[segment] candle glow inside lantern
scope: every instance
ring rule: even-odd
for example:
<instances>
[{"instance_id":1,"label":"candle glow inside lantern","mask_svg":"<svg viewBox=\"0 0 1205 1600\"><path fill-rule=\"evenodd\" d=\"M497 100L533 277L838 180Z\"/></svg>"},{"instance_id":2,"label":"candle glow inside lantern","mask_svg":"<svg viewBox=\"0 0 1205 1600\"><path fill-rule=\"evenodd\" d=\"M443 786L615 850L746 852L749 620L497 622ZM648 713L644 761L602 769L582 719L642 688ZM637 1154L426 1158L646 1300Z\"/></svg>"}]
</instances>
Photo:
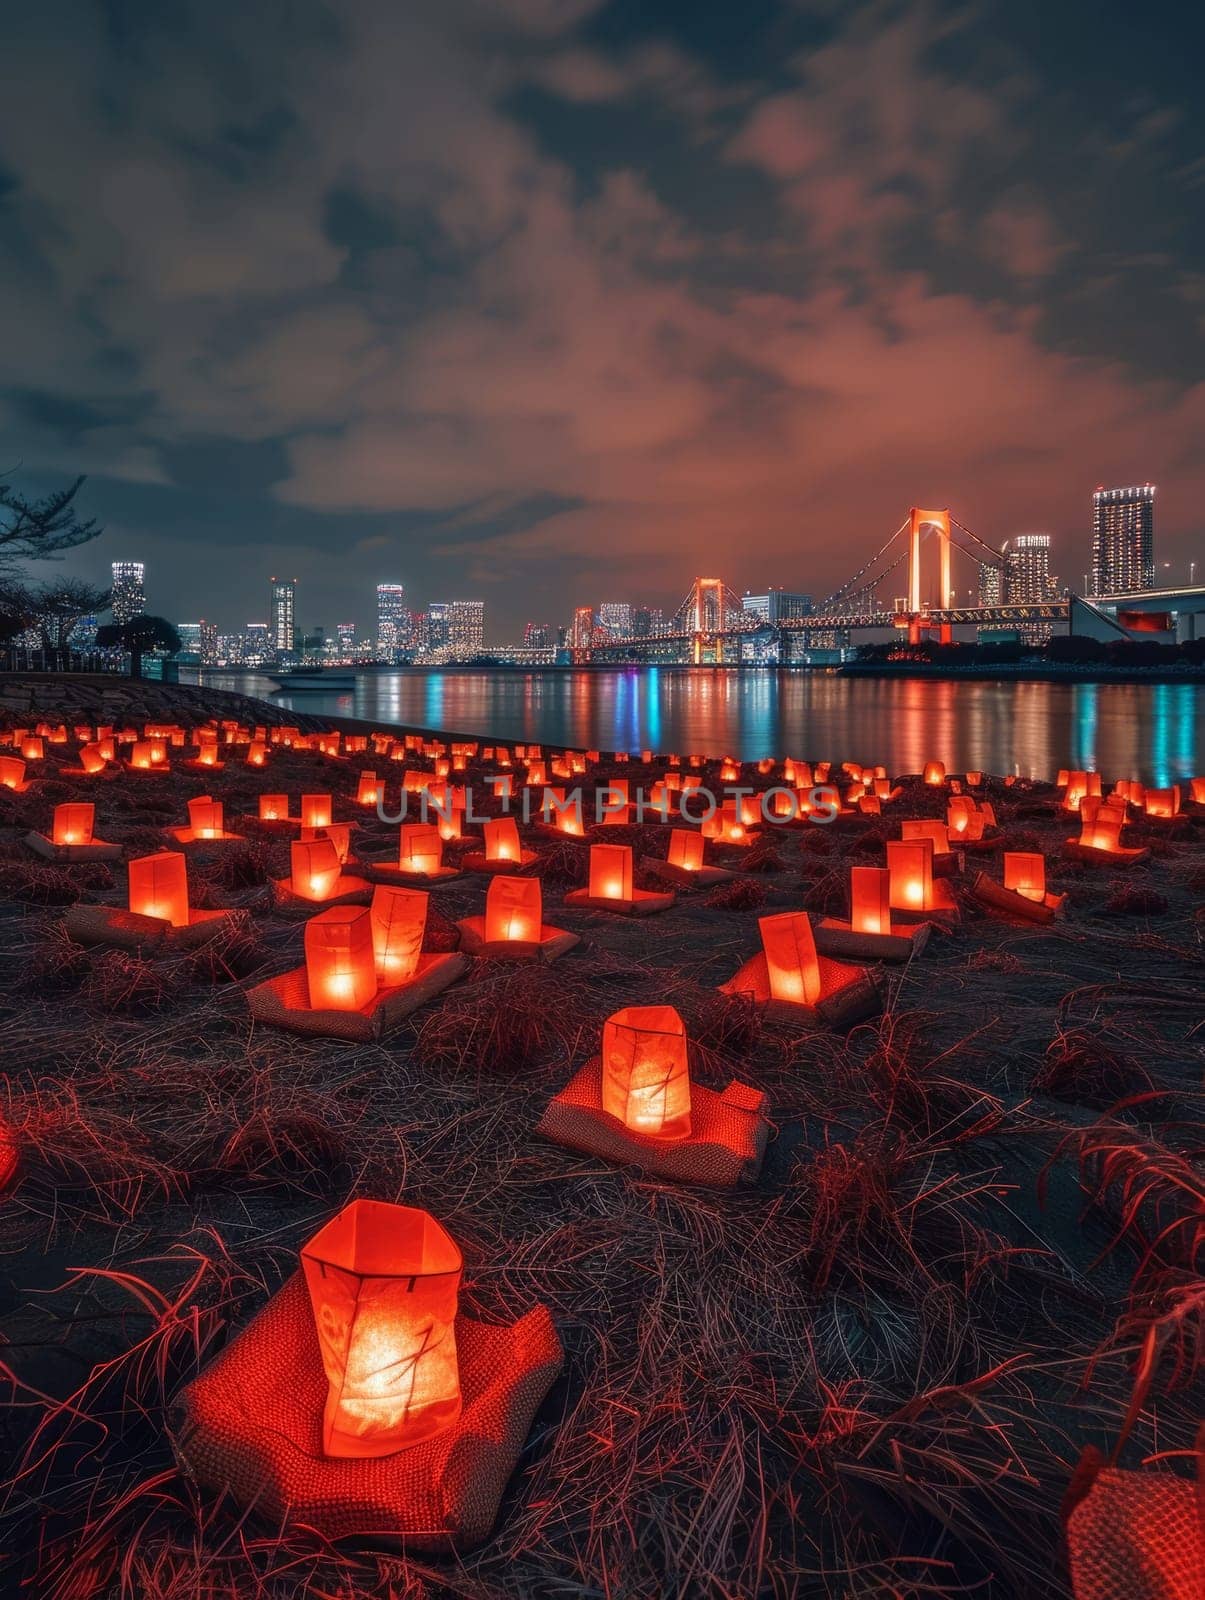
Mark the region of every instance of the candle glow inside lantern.
<instances>
[{"instance_id":1,"label":"candle glow inside lantern","mask_svg":"<svg viewBox=\"0 0 1205 1600\"><path fill-rule=\"evenodd\" d=\"M596 844L590 847L588 893L591 898L606 899L631 902L633 896L633 854L631 846Z\"/></svg>"},{"instance_id":2,"label":"candle glow inside lantern","mask_svg":"<svg viewBox=\"0 0 1205 1600\"><path fill-rule=\"evenodd\" d=\"M1040 903L1044 901L1046 892L1045 860L1042 852L1005 852L1003 857L1004 887L1030 900Z\"/></svg>"},{"instance_id":3,"label":"candle glow inside lantern","mask_svg":"<svg viewBox=\"0 0 1205 1600\"><path fill-rule=\"evenodd\" d=\"M288 819L289 797L285 794L260 794L258 812L260 820L275 821Z\"/></svg>"},{"instance_id":4,"label":"candle glow inside lantern","mask_svg":"<svg viewBox=\"0 0 1205 1600\"><path fill-rule=\"evenodd\" d=\"M691 830L675 828L671 830L667 860L670 864L686 871L697 871L703 866L705 842L702 834Z\"/></svg>"},{"instance_id":5,"label":"candle glow inside lantern","mask_svg":"<svg viewBox=\"0 0 1205 1600\"><path fill-rule=\"evenodd\" d=\"M310 841L296 841L291 846L291 887L294 894L307 900L322 901L335 894L341 873L341 865L335 844L328 838L317 838Z\"/></svg>"},{"instance_id":6,"label":"candle glow inside lantern","mask_svg":"<svg viewBox=\"0 0 1205 1600\"><path fill-rule=\"evenodd\" d=\"M179 852L160 852L153 855L131 860L128 864L128 904L131 912L169 922L174 927L186 927L190 922L185 856Z\"/></svg>"},{"instance_id":7,"label":"candle glow inside lantern","mask_svg":"<svg viewBox=\"0 0 1205 1600\"><path fill-rule=\"evenodd\" d=\"M1170 819L1178 816L1180 804L1180 790L1177 784L1169 788L1159 789L1147 789L1143 797L1145 815L1161 819Z\"/></svg>"},{"instance_id":8,"label":"candle glow inside lantern","mask_svg":"<svg viewBox=\"0 0 1205 1600\"><path fill-rule=\"evenodd\" d=\"M766 961L768 982L771 999L811 1005L821 998L822 987L818 955L810 920L805 912L788 912L759 918L759 929Z\"/></svg>"},{"instance_id":9,"label":"candle glow inside lantern","mask_svg":"<svg viewBox=\"0 0 1205 1600\"><path fill-rule=\"evenodd\" d=\"M853 866L851 870L851 930L858 933L890 935L892 931L890 911L890 869L871 866Z\"/></svg>"},{"instance_id":10,"label":"candle glow inside lantern","mask_svg":"<svg viewBox=\"0 0 1205 1600\"><path fill-rule=\"evenodd\" d=\"M901 838L906 841L928 839L932 841L934 855L947 855L950 851L949 831L946 823L930 819L914 819L901 822Z\"/></svg>"},{"instance_id":11,"label":"candle glow inside lantern","mask_svg":"<svg viewBox=\"0 0 1205 1600\"><path fill-rule=\"evenodd\" d=\"M378 992L372 923L368 907L334 907L310 917L305 926L304 945L306 971L311 1009L360 1010L371 1002Z\"/></svg>"},{"instance_id":12,"label":"candle glow inside lantern","mask_svg":"<svg viewBox=\"0 0 1205 1600\"><path fill-rule=\"evenodd\" d=\"M1125 818L1124 808L1108 806L1094 796L1085 796L1080 803L1081 827L1080 844L1101 851L1115 853L1121 851L1120 834Z\"/></svg>"},{"instance_id":13,"label":"candle glow inside lantern","mask_svg":"<svg viewBox=\"0 0 1205 1600\"><path fill-rule=\"evenodd\" d=\"M81 767L86 774L95 775L104 769L106 763L99 744L89 742L81 746L79 754Z\"/></svg>"},{"instance_id":14,"label":"candle glow inside lantern","mask_svg":"<svg viewBox=\"0 0 1205 1600\"><path fill-rule=\"evenodd\" d=\"M420 960L428 910L429 897L427 892L378 884L374 889L370 910L373 952L378 977L385 986L404 984L415 975Z\"/></svg>"},{"instance_id":15,"label":"candle glow inside lantern","mask_svg":"<svg viewBox=\"0 0 1205 1600\"><path fill-rule=\"evenodd\" d=\"M17 790L22 786L25 780L25 764L23 760L13 757L0 757L0 785L12 790Z\"/></svg>"},{"instance_id":16,"label":"candle glow inside lantern","mask_svg":"<svg viewBox=\"0 0 1205 1600\"><path fill-rule=\"evenodd\" d=\"M945 783L946 777L946 770L943 762L937 761L926 762L923 773L923 780L925 784L932 786L939 786Z\"/></svg>"},{"instance_id":17,"label":"candle glow inside lantern","mask_svg":"<svg viewBox=\"0 0 1205 1600\"><path fill-rule=\"evenodd\" d=\"M505 817L487 821L483 825L484 856L487 861L519 861L521 857L519 836L515 818Z\"/></svg>"},{"instance_id":18,"label":"candle glow inside lantern","mask_svg":"<svg viewBox=\"0 0 1205 1600\"><path fill-rule=\"evenodd\" d=\"M213 767L219 765L219 747L216 737L204 737L198 743L196 760L199 765Z\"/></svg>"},{"instance_id":19,"label":"candle glow inside lantern","mask_svg":"<svg viewBox=\"0 0 1205 1600\"><path fill-rule=\"evenodd\" d=\"M933 896L933 866L934 844L932 836L905 840L887 842L886 848L890 885L889 897L891 907L903 910L923 910L931 907Z\"/></svg>"},{"instance_id":20,"label":"candle glow inside lantern","mask_svg":"<svg viewBox=\"0 0 1205 1600\"><path fill-rule=\"evenodd\" d=\"M330 794L303 794L301 798L301 824L306 827L319 828L328 826L332 821L332 800Z\"/></svg>"},{"instance_id":21,"label":"candle glow inside lantern","mask_svg":"<svg viewBox=\"0 0 1205 1600\"><path fill-rule=\"evenodd\" d=\"M224 812L223 803L208 796L199 796L188 801L189 828L197 838L208 839L220 838L224 830Z\"/></svg>"},{"instance_id":22,"label":"candle glow inside lantern","mask_svg":"<svg viewBox=\"0 0 1205 1600\"><path fill-rule=\"evenodd\" d=\"M52 842L57 845L89 845L93 839L95 806L90 803L64 803L55 806L53 815Z\"/></svg>"},{"instance_id":23,"label":"candle glow inside lantern","mask_svg":"<svg viewBox=\"0 0 1205 1600\"><path fill-rule=\"evenodd\" d=\"M44 759L44 745L43 738L35 735L26 737L21 743L21 756L27 761L36 761Z\"/></svg>"},{"instance_id":24,"label":"candle glow inside lantern","mask_svg":"<svg viewBox=\"0 0 1205 1600\"><path fill-rule=\"evenodd\" d=\"M381 794L381 787L375 771L362 771L359 777L356 797L357 803L366 806L376 806Z\"/></svg>"},{"instance_id":25,"label":"candle glow inside lantern","mask_svg":"<svg viewBox=\"0 0 1205 1600\"><path fill-rule=\"evenodd\" d=\"M267 746L264 741L257 739L249 744L246 757L247 764L260 768L266 764L267 756Z\"/></svg>"},{"instance_id":26,"label":"candle glow inside lantern","mask_svg":"<svg viewBox=\"0 0 1205 1600\"><path fill-rule=\"evenodd\" d=\"M369 1200L355 1200L305 1244L301 1253L328 1390L323 1419L323 1449L326 1456L362 1459L390 1455L440 1433L460 1418L461 1402L455 1328L463 1256L455 1243L435 1219L421 1210Z\"/></svg>"},{"instance_id":27,"label":"candle glow inside lantern","mask_svg":"<svg viewBox=\"0 0 1205 1600\"><path fill-rule=\"evenodd\" d=\"M442 864L442 854L443 842L438 827L433 824L418 823L401 825L399 866L402 871L426 876L438 872Z\"/></svg>"},{"instance_id":28,"label":"candle glow inside lantern","mask_svg":"<svg viewBox=\"0 0 1205 1600\"><path fill-rule=\"evenodd\" d=\"M602 1109L633 1132L665 1141L683 1140L691 1135L691 1096L685 1027L679 1013L671 1006L625 1007L604 1022L602 1042Z\"/></svg>"},{"instance_id":29,"label":"candle glow inside lantern","mask_svg":"<svg viewBox=\"0 0 1205 1600\"><path fill-rule=\"evenodd\" d=\"M148 770L153 766L152 755L152 746L150 741L137 740L131 745L130 756L130 767L141 770Z\"/></svg>"},{"instance_id":30,"label":"candle glow inside lantern","mask_svg":"<svg viewBox=\"0 0 1205 1600\"><path fill-rule=\"evenodd\" d=\"M542 894L539 879L498 876L493 879L487 892L485 915L485 939L487 943L512 941L538 943L541 937L542 919Z\"/></svg>"}]
</instances>

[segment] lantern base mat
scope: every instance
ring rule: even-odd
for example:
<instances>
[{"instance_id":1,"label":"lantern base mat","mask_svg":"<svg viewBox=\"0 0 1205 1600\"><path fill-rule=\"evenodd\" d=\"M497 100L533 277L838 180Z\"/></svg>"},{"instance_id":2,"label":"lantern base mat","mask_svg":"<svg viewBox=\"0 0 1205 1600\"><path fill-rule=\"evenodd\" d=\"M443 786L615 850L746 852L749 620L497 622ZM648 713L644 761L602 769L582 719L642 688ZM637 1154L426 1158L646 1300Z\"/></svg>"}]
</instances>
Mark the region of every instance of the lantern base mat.
<instances>
[{"instance_id":1,"label":"lantern base mat","mask_svg":"<svg viewBox=\"0 0 1205 1600\"><path fill-rule=\"evenodd\" d=\"M687 1139L666 1142L633 1131L602 1108L602 1058L596 1057L587 1063L548 1105L538 1125L537 1133L564 1147L676 1181L723 1187L754 1181L761 1167L770 1129L763 1093L733 1080L721 1094L691 1083L691 1134Z\"/></svg>"},{"instance_id":2,"label":"lantern base mat","mask_svg":"<svg viewBox=\"0 0 1205 1600\"><path fill-rule=\"evenodd\" d=\"M820 954L841 959L901 962L920 952L926 946L931 926L928 922L915 923L888 934L855 931L849 922L825 918L814 928L816 948Z\"/></svg>"},{"instance_id":3,"label":"lantern base mat","mask_svg":"<svg viewBox=\"0 0 1205 1600\"><path fill-rule=\"evenodd\" d=\"M813 1018L840 1032L878 1013L882 1006L882 996L876 977L864 967L844 965L823 955L818 956L822 989L820 998L812 1005L771 998L765 952L759 952L743 965L733 979L719 986L722 993L748 997L763 1005L769 1018L786 1021Z\"/></svg>"},{"instance_id":4,"label":"lantern base mat","mask_svg":"<svg viewBox=\"0 0 1205 1600\"><path fill-rule=\"evenodd\" d=\"M647 860L643 863L659 878L685 888L696 887L708 887L733 878L738 875L731 869L708 865L692 870L665 861Z\"/></svg>"},{"instance_id":5,"label":"lantern base mat","mask_svg":"<svg viewBox=\"0 0 1205 1600\"><path fill-rule=\"evenodd\" d=\"M891 903L892 920L907 924L928 920L960 921L961 915L957 901L948 883L934 876L930 905L922 909L911 907L901 907Z\"/></svg>"},{"instance_id":6,"label":"lantern base mat","mask_svg":"<svg viewBox=\"0 0 1205 1600\"><path fill-rule=\"evenodd\" d=\"M196 759L187 759L180 764L183 768L191 771L212 772L224 770L225 762L204 763Z\"/></svg>"},{"instance_id":7,"label":"lantern base mat","mask_svg":"<svg viewBox=\"0 0 1205 1600\"><path fill-rule=\"evenodd\" d=\"M366 880L355 876L341 875L336 886L336 894L321 900L310 899L293 893L290 879L273 880L275 895L275 910L293 914L302 914L307 916L318 911L344 905L368 905L371 899L372 885Z\"/></svg>"},{"instance_id":8,"label":"lantern base mat","mask_svg":"<svg viewBox=\"0 0 1205 1600\"><path fill-rule=\"evenodd\" d=\"M239 819L243 825L253 825L262 830L267 830L271 833L285 834L301 828L300 819L292 817L264 818L249 812Z\"/></svg>"},{"instance_id":9,"label":"lantern base mat","mask_svg":"<svg viewBox=\"0 0 1205 1600\"><path fill-rule=\"evenodd\" d=\"M309 1296L298 1272L182 1393L171 1417L172 1444L182 1471L207 1491L223 1493L274 1529L283 1525L312 1530L325 1540L369 1539L412 1550L445 1553L472 1548L488 1536L534 1419L563 1363L561 1344L547 1308L539 1304L513 1324L496 1327L459 1314L455 1326L462 1404L459 1421L431 1438L387 1456L365 1459L324 1457L322 1450L322 1420L327 1391Z\"/></svg>"},{"instance_id":10,"label":"lantern base mat","mask_svg":"<svg viewBox=\"0 0 1205 1600\"><path fill-rule=\"evenodd\" d=\"M971 888L972 896L986 908L1033 923L1049 924L1064 906L1065 896L1048 893L1039 901L1007 888L980 872L976 876Z\"/></svg>"},{"instance_id":11,"label":"lantern base mat","mask_svg":"<svg viewBox=\"0 0 1205 1600\"><path fill-rule=\"evenodd\" d=\"M219 844L229 842L241 842L243 838L241 834L232 833L224 830L220 833L203 835L188 827L180 827L168 830L173 838L183 844Z\"/></svg>"},{"instance_id":12,"label":"lantern base mat","mask_svg":"<svg viewBox=\"0 0 1205 1600\"><path fill-rule=\"evenodd\" d=\"M25 844L39 855L53 861L96 861L121 859L122 846L95 839L87 844L57 844L44 835L34 831L26 835Z\"/></svg>"},{"instance_id":13,"label":"lantern base mat","mask_svg":"<svg viewBox=\"0 0 1205 1600\"><path fill-rule=\"evenodd\" d=\"M172 769L169 763L159 763L144 767L136 766L128 762L123 764L126 772L131 776L137 778L144 778L170 776Z\"/></svg>"},{"instance_id":14,"label":"lantern base mat","mask_svg":"<svg viewBox=\"0 0 1205 1600\"><path fill-rule=\"evenodd\" d=\"M531 831L541 837L557 840L566 840L585 843L585 832L575 833L542 821L538 821L530 824Z\"/></svg>"},{"instance_id":15,"label":"lantern base mat","mask_svg":"<svg viewBox=\"0 0 1205 1600\"><path fill-rule=\"evenodd\" d=\"M962 851L975 854L991 854L1001 850L1004 843L1004 835L997 834L996 836L973 839L959 839L958 848Z\"/></svg>"},{"instance_id":16,"label":"lantern base mat","mask_svg":"<svg viewBox=\"0 0 1205 1600\"><path fill-rule=\"evenodd\" d=\"M661 892L633 889L631 900L625 901L590 895L587 889L577 889L566 892L563 902L566 906L590 909L618 915L640 917L652 915L670 909L675 903L675 895L671 892Z\"/></svg>"},{"instance_id":17,"label":"lantern base mat","mask_svg":"<svg viewBox=\"0 0 1205 1600\"><path fill-rule=\"evenodd\" d=\"M381 989L366 1007L352 1011L310 1007L307 969L301 965L247 990L248 1009L257 1021L309 1036L335 1038L355 1042L370 1042L385 1035L404 1018L440 994L467 971L469 960L458 952L421 955L415 975L404 984Z\"/></svg>"},{"instance_id":18,"label":"lantern base mat","mask_svg":"<svg viewBox=\"0 0 1205 1600\"><path fill-rule=\"evenodd\" d=\"M425 873L409 871L388 863L362 862L361 869L371 882L422 888L451 880L460 876L459 868L443 864L433 872Z\"/></svg>"},{"instance_id":19,"label":"lantern base mat","mask_svg":"<svg viewBox=\"0 0 1205 1600\"><path fill-rule=\"evenodd\" d=\"M1099 865L1111 865L1118 868L1126 868L1149 857L1149 849L1137 847L1119 847L1112 849L1103 849L1081 843L1079 840L1071 839L1065 842L1064 851L1066 855L1072 858Z\"/></svg>"},{"instance_id":20,"label":"lantern base mat","mask_svg":"<svg viewBox=\"0 0 1205 1600\"><path fill-rule=\"evenodd\" d=\"M487 858L482 852L468 852L462 856L460 867L464 870L492 875L515 872L533 864L538 860L537 852L521 849L518 859L500 861Z\"/></svg>"},{"instance_id":21,"label":"lantern base mat","mask_svg":"<svg viewBox=\"0 0 1205 1600\"><path fill-rule=\"evenodd\" d=\"M550 964L582 942L578 934L545 925L541 926L539 940L487 940L485 936L485 920L482 915L463 919L456 924L461 936L460 949L465 954L493 959L526 962L543 961Z\"/></svg>"},{"instance_id":22,"label":"lantern base mat","mask_svg":"<svg viewBox=\"0 0 1205 1600\"><path fill-rule=\"evenodd\" d=\"M1065 1534L1075 1600L1198 1600L1205 1568L1205 1531L1201 1523L1196 1486L1190 1478L1163 1471L1131 1471L1104 1467L1091 1451L1077 1470L1064 1504Z\"/></svg>"},{"instance_id":23,"label":"lantern base mat","mask_svg":"<svg viewBox=\"0 0 1205 1600\"><path fill-rule=\"evenodd\" d=\"M164 947L179 949L197 948L212 939L230 919L232 913L221 910L190 910L190 924L176 928L163 919L143 915L119 907L76 905L69 909L64 920L64 931L73 942L90 947L111 947L134 951L150 951Z\"/></svg>"}]
</instances>

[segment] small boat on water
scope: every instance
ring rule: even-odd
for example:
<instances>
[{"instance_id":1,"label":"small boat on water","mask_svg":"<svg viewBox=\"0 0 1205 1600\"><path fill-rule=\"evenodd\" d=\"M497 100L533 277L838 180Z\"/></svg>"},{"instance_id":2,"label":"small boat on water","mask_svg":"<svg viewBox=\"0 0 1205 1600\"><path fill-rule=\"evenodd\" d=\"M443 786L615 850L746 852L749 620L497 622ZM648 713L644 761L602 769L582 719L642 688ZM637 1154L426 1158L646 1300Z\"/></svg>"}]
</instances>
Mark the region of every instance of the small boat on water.
<instances>
[{"instance_id":1,"label":"small boat on water","mask_svg":"<svg viewBox=\"0 0 1205 1600\"><path fill-rule=\"evenodd\" d=\"M295 667L283 672L268 674L278 686L278 691L350 691L355 687L356 673L351 669L326 668L320 667Z\"/></svg>"}]
</instances>

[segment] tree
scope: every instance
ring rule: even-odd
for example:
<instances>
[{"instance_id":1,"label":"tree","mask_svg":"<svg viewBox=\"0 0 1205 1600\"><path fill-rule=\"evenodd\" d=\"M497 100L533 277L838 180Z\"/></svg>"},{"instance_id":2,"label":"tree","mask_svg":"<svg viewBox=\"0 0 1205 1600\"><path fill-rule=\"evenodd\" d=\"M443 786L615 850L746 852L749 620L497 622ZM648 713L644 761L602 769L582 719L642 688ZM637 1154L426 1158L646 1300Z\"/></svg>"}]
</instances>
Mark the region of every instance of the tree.
<instances>
[{"instance_id":1,"label":"tree","mask_svg":"<svg viewBox=\"0 0 1205 1600\"><path fill-rule=\"evenodd\" d=\"M78 579L66 578L53 583L43 584L31 592L29 599L41 633L44 648L54 660L59 670L63 669L72 633L84 618L108 608L111 597L111 591L96 588Z\"/></svg>"},{"instance_id":2,"label":"tree","mask_svg":"<svg viewBox=\"0 0 1205 1600\"><path fill-rule=\"evenodd\" d=\"M124 649L131 656L131 677L141 678L143 654L149 651L160 651L171 654L178 653L182 647L178 632L170 622L161 617L143 614L135 617L124 623L107 624L98 629L97 640L98 647Z\"/></svg>"},{"instance_id":3,"label":"tree","mask_svg":"<svg viewBox=\"0 0 1205 1600\"><path fill-rule=\"evenodd\" d=\"M32 594L23 584L11 578L7 580L0 580L0 644L6 645L33 625L37 615Z\"/></svg>"},{"instance_id":4,"label":"tree","mask_svg":"<svg viewBox=\"0 0 1205 1600\"><path fill-rule=\"evenodd\" d=\"M94 519L80 520L74 506L75 498L85 479L81 476L70 485L39 500L28 500L7 483L0 482L0 569L8 571L19 561L27 559L54 559L62 552L94 539L103 532L103 527Z\"/></svg>"}]
</instances>

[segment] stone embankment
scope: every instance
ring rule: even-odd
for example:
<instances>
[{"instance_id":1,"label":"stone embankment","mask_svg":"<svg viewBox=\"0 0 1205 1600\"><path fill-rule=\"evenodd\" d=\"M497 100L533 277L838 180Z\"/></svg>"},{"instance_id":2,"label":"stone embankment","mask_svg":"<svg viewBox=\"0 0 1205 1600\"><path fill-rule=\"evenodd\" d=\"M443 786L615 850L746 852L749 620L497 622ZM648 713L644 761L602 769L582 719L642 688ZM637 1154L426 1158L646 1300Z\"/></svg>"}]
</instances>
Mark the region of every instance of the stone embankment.
<instances>
[{"instance_id":1,"label":"stone embankment","mask_svg":"<svg viewBox=\"0 0 1205 1600\"><path fill-rule=\"evenodd\" d=\"M272 702L216 688L164 683L103 674L0 673L0 725L12 726L31 719L117 725L176 720L190 723L215 718L272 726L284 724L313 729L327 727L344 719L301 714L275 706Z\"/></svg>"}]
</instances>

